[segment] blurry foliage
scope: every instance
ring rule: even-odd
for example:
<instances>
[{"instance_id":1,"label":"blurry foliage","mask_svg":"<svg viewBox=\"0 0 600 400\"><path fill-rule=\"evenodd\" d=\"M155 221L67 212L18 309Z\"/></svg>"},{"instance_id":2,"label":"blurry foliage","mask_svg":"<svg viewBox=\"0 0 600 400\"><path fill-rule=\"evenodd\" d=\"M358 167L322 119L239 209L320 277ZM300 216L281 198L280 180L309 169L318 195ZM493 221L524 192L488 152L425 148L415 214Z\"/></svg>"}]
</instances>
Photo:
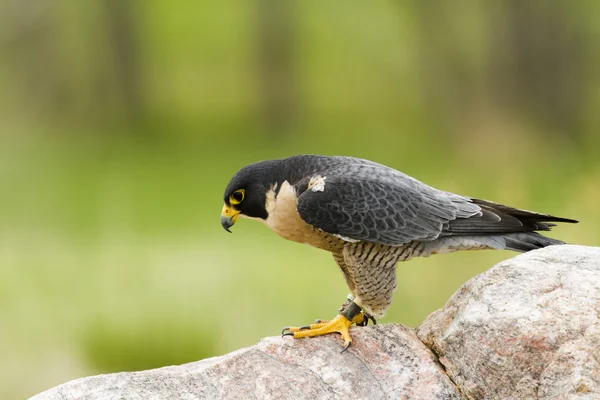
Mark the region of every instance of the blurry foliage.
<instances>
[{"instance_id":1,"label":"blurry foliage","mask_svg":"<svg viewBox=\"0 0 600 400\"><path fill-rule=\"evenodd\" d=\"M199 330L188 322L196 319L210 321L210 316L197 315L187 320L181 319L170 321L168 317L162 315L154 322L145 321L132 325L132 319L118 324L110 319L105 320L99 319L82 335L82 350L92 368L105 371L122 371L141 370L185 363L199 360L213 355L211 350L215 345L215 335L209 331L209 325L203 330Z\"/></svg>"},{"instance_id":2,"label":"blurry foliage","mask_svg":"<svg viewBox=\"0 0 600 400\"><path fill-rule=\"evenodd\" d=\"M0 350L1 398L20 398L72 378L93 373L141 369L185 362L230 351L277 333L282 326L332 317L348 291L329 254L282 240L259 224L239 222L230 236L219 225L223 189L233 172L249 162L301 153L343 154L373 159L406 172L438 188L582 220L578 226L561 226L550 235L575 243L597 245L600 241L600 126L599 3L591 1L504 1L495 3L426 1L328 4L314 1L250 2L231 4L223 2L91 1L7 0L0 5L0 222ZM441 305L464 281L511 254L506 252L469 252L415 260L398 266L398 289L386 320L413 326Z\"/></svg>"}]
</instances>

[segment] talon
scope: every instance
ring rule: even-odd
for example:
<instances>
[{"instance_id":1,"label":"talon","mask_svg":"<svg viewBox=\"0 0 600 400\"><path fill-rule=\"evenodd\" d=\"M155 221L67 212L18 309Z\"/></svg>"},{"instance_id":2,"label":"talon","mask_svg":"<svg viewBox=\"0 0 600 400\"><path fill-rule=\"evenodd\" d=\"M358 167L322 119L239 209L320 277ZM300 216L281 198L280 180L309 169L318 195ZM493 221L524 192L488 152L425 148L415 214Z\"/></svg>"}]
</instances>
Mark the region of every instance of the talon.
<instances>
[{"instance_id":1,"label":"talon","mask_svg":"<svg viewBox=\"0 0 600 400\"><path fill-rule=\"evenodd\" d=\"M364 314L364 320L359 323L357 323L357 325L362 326L368 326L369 321L372 321L373 325L376 325L377 323L377 322L374 317L369 314L365 313Z\"/></svg>"},{"instance_id":2,"label":"talon","mask_svg":"<svg viewBox=\"0 0 600 400\"><path fill-rule=\"evenodd\" d=\"M352 342L351 340L347 342L344 347L342 351L340 352L343 353L351 346Z\"/></svg>"},{"instance_id":3,"label":"talon","mask_svg":"<svg viewBox=\"0 0 600 400\"><path fill-rule=\"evenodd\" d=\"M319 323L312 324L310 325L306 325L298 327L293 326L295 327L289 326L284 328L283 332L286 330L290 332L296 332L308 330L312 330L320 328L328 324L326 323L328 322L321 322Z\"/></svg>"},{"instance_id":4,"label":"talon","mask_svg":"<svg viewBox=\"0 0 600 400\"><path fill-rule=\"evenodd\" d=\"M351 340L349 329L353 322L342 315L338 315L332 320L328 322L323 322L306 326L289 328L289 331L282 336L292 336L295 338L299 338L319 336L332 333L340 333L346 347Z\"/></svg>"},{"instance_id":5,"label":"talon","mask_svg":"<svg viewBox=\"0 0 600 400\"><path fill-rule=\"evenodd\" d=\"M351 344L352 340L349 331L351 324L364 325L368 322L368 318L360 306L350 300L343 311L330 321L316 320L314 324L297 327L284 327L282 331L282 336L291 336L297 339L301 338L319 336L334 333L340 333L344 342L344 349L341 351L346 351Z\"/></svg>"}]
</instances>

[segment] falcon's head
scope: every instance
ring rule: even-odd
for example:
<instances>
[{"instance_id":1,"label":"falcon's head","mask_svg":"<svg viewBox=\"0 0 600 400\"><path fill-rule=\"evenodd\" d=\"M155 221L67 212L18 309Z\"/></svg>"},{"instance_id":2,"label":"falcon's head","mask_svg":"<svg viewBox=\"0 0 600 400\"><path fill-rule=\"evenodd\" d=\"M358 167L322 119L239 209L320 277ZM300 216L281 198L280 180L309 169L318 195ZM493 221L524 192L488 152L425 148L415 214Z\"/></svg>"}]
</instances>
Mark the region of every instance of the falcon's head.
<instances>
[{"instance_id":1,"label":"falcon's head","mask_svg":"<svg viewBox=\"0 0 600 400\"><path fill-rule=\"evenodd\" d=\"M280 160L272 160L268 161L262 161L248 165L239 170L231 179L226 188L224 194L224 204L221 216L221 223L224 229L230 232L229 228L234 225L239 216L266 220L268 216L266 205L268 192L276 189L279 183L284 180L283 174L285 170L281 168Z\"/></svg>"}]
</instances>

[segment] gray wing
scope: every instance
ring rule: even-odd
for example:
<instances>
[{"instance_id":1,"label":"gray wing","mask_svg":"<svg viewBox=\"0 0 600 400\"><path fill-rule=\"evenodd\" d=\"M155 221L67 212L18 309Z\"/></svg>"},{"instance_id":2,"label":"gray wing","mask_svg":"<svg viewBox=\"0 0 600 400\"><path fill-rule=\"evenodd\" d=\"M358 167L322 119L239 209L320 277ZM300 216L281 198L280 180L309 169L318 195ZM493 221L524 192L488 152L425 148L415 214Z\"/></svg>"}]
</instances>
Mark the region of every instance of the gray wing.
<instances>
[{"instance_id":1,"label":"gray wing","mask_svg":"<svg viewBox=\"0 0 600 400\"><path fill-rule=\"evenodd\" d=\"M449 222L457 219L481 216L481 209L468 198L437 190L403 174L390 169L383 170L377 166L366 166L362 165L359 173L328 171L322 192L307 189L306 183L300 183L297 187L300 193L297 205L298 214L305 222L331 234L335 234L350 239L392 245L400 245L415 240L434 240L447 230Z\"/></svg>"}]
</instances>

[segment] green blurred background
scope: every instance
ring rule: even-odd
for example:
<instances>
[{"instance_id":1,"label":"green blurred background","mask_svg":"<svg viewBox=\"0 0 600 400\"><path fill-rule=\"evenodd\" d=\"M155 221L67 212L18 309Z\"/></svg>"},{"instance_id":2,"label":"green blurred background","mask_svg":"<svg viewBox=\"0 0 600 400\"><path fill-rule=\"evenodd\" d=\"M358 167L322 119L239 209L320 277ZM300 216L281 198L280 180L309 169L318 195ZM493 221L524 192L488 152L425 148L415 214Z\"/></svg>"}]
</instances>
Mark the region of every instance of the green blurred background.
<instances>
[{"instance_id":1,"label":"green blurred background","mask_svg":"<svg viewBox=\"0 0 600 400\"><path fill-rule=\"evenodd\" d=\"M0 399L22 398L74 378L91 374L166 366L217 355L256 343L261 337L279 334L280 327L334 316L348 291L330 254L281 239L260 224L242 220L230 236L219 224L223 188L235 170L252 161L304 153L359 156L387 164L441 189L581 220L579 225L558 227L551 235L576 244L600 244L600 22L600 1L399 1L327 3L315 1L180 2L117 0L92 1L3 0L0 10ZM414 260L398 267L398 287L391 310L384 320L413 326L441 306L464 281L514 253L483 251Z\"/></svg>"}]
</instances>

